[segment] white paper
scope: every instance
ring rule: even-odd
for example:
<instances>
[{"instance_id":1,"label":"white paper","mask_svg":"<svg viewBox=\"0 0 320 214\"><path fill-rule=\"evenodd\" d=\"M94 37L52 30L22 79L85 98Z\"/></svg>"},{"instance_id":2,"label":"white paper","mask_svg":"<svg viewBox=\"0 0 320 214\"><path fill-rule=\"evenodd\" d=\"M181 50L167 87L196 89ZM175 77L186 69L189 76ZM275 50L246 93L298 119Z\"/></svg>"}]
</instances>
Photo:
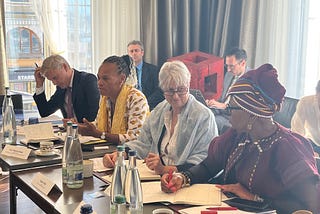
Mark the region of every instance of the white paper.
<instances>
[{"instance_id":1,"label":"white paper","mask_svg":"<svg viewBox=\"0 0 320 214\"><path fill-rule=\"evenodd\" d=\"M99 157L101 158L97 158L89 159L93 161L93 166L94 164L93 171L98 172L102 172L110 170L113 170L113 168L108 168L103 165L103 158Z\"/></svg>"},{"instance_id":2,"label":"white paper","mask_svg":"<svg viewBox=\"0 0 320 214\"><path fill-rule=\"evenodd\" d=\"M28 148L23 146L15 146L7 144L4 148L1 154L4 155L11 157L15 157L21 159L28 159L29 156L31 152L31 149Z\"/></svg>"},{"instance_id":3,"label":"white paper","mask_svg":"<svg viewBox=\"0 0 320 214\"><path fill-rule=\"evenodd\" d=\"M32 185L34 186L43 193L47 195L48 195L51 190L54 186L55 184L48 178L44 175L42 173L38 172L32 180Z\"/></svg>"},{"instance_id":4,"label":"white paper","mask_svg":"<svg viewBox=\"0 0 320 214\"><path fill-rule=\"evenodd\" d=\"M54 134L52 124L50 123L38 123L40 124L36 124L23 126L25 137L24 141L28 143L31 142L37 142L49 140L55 140L60 138L58 136Z\"/></svg>"}]
</instances>

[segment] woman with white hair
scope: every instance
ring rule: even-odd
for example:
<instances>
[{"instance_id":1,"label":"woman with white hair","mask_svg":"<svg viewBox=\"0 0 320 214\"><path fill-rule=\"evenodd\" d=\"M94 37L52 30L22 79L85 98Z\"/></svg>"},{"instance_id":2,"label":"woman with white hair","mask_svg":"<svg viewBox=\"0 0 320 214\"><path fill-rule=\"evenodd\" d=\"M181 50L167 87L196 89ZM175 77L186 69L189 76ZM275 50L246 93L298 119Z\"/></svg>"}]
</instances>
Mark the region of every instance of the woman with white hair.
<instances>
[{"instance_id":1,"label":"woman with white hair","mask_svg":"<svg viewBox=\"0 0 320 214\"><path fill-rule=\"evenodd\" d=\"M201 162L207 155L208 146L210 142L218 133L214 116L210 109L206 107L195 99L189 92L191 75L185 64L179 61L165 62L159 73L159 84L164 93L165 100L157 105L145 122L142 128L141 133L137 140L125 143L126 151L132 150L136 150L139 158L145 159L147 166L158 174L162 174L171 171L178 171L185 170ZM111 154L105 154L104 161L105 166L110 167L114 166L117 155L115 152Z\"/></svg>"}]
</instances>

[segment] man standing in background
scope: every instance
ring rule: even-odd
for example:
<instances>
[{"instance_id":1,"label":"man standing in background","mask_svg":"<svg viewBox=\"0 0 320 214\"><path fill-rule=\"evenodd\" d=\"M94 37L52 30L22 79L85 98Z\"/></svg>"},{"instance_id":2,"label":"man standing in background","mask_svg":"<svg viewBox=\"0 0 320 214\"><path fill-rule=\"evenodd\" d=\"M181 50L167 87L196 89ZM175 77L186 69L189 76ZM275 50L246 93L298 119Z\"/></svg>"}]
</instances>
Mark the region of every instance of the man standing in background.
<instances>
[{"instance_id":1,"label":"man standing in background","mask_svg":"<svg viewBox=\"0 0 320 214\"><path fill-rule=\"evenodd\" d=\"M129 42L127 46L127 50L128 54L132 59L135 67L136 68L137 84L136 88L143 92L147 99L151 111L158 103L160 103L164 98L163 94L159 86L159 69L154 65L147 63L143 61L144 49L143 43L140 41L134 40Z\"/></svg>"}]
</instances>

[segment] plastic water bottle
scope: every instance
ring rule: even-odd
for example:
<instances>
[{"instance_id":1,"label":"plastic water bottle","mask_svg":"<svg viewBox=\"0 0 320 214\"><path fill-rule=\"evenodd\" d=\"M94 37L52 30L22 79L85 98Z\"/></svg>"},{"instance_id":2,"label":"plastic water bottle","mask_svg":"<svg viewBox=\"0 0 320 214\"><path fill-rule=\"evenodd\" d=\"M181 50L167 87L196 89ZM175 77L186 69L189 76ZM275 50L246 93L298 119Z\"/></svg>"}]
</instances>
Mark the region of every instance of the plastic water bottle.
<instances>
[{"instance_id":1,"label":"plastic water bottle","mask_svg":"<svg viewBox=\"0 0 320 214\"><path fill-rule=\"evenodd\" d=\"M126 204L126 200L124 195L123 195L120 194L115 196L115 200L113 206L110 207L110 213L113 214L127 214Z\"/></svg>"},{"instance_id":2,"label":"plastic water bottle","mask_svg":"<svg viewBox=\"0 0 320 214\"><path fill-rule=\"evenodd\" d=\"M16 121L14 109L10 95L6 95L5 98L6 101L3 101L7 103L5 104L4 102L5 107L3 115L3 130L4 144L15 144L16 142L17 137L16 128Z\"/></svg>"},{"instance_id":3,"label":"plastic water bottle","mask_svg":"<svg viewBox=\"0 0 320 214\"><path fill-rule=\"evenodd\" d=\"M78 136L78 125L73 123L72 128L72 138L73 138L69 147L69 151L66 157L67 176L68 178L67 183L67 187L72 189L77 188L81 188L83 185L83 156L80 142Z\"/></svg>"},{"instance_id":4,"label":"plastic water bottle","mask_svg":"<svg viewBox=\"0 0 320 214\"><path fill-rule=\"evenodd\" d=\"M64 184L66 184L68 179L67 173L66 160L67 156L69 153L69 148L71 143L73 139L72 134L72 122L70 121L67 122L66 137L64 143L62 157L62 179Z\"/></svg>"},{"instance_id":5,"label":"plastic water bottle","mask_svg":"<svg viewBox=\"0 0 320 214\"><path fill-rule=\"evenodd\" d=\"M124 195L124 188L127 170L126 164L125 163L123 154L125 149L124 146L120 145L118 146L117 147L117 159L114 170L112 180L110 194L111 202L111 206L115 201L115 196L118 195Z\"/></svg>"},{"instance_id":6,"label":"plastic water bottle","mask_svg":"<svg viewBox=\"0 0 320 214\"><path fill-rule=\"evenodd\" d=\"M2 115L3 117L6 108L8 104L7 99L9 88L10 87L5 87L5 93L2 106Z\"/></svg>"},{"instance_id":7,"label":"plastic water bottle","mask_svg":"<svg viewBox=\"0 0 320 214\"><path fill-rule=\"evenodd\" d=\"M126 177L125 188L125 194L126 200L129 204L129 209L131 214L142 214L143 212L143 196L140 178L137 166L136 165L136 151L130 149L129 154L129 166Z\"/></svg>"}]
</instances>

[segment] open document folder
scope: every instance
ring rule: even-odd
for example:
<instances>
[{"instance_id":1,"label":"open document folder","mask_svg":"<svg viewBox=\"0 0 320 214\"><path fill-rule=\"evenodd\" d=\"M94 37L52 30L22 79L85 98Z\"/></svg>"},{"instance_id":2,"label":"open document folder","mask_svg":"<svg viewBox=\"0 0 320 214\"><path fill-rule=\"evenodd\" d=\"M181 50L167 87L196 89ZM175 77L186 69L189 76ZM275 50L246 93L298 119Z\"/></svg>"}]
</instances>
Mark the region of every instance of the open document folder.
<instances>
[{"instance_id":1,"label":"open document folder","mask_svg":"<svg viewBox=\"0 0 320 214\"><path fill-rule=\"evenodd\" d=\"M38 124L28 125L21 127L23 128L23 132L25 136L25 138L21 140L21 142L26 144L30 143L34 143L42 141L62 140L58 135L54 134L53 128L51 123L40 123Z\"/></svg>"},{"instance_id":2,"label":"open document folder","mask_svg":"<svg viewBox=\"0 0 320 214\"><path fill-rule=\"evenodd\" d=\"M155 182L142 182L143 198L143 203L165 202L169 202L173 204L178 204L201 205L221 206L222 194L220 189L216 187L212 184L195 184L188 187L184 187L173 193L166 193L161 190L161 185L159 181Z\"/></svg>"},{"instance_id":3,"label":"open document folder","mask_svg":"<svg viewBox=\"0 0 320 214\"><path fill-rule=\"evenodd\" d=\"M136 162L140 177L140 181L160 180L160 175L156 175L155 171L149 169L146 165L143 160L138 160L137 158ZM103 165L102 160L102 158L93 158L95 159L90 159L94 161L94 171L96 172L100 172L105 171L112 170L112 168L107 168ZM111 183L112 181L112 174L104 176L102 176L103 179ZM128 160L126 160L126 163L128 167Z\"/></svg>"}]
</instances>

